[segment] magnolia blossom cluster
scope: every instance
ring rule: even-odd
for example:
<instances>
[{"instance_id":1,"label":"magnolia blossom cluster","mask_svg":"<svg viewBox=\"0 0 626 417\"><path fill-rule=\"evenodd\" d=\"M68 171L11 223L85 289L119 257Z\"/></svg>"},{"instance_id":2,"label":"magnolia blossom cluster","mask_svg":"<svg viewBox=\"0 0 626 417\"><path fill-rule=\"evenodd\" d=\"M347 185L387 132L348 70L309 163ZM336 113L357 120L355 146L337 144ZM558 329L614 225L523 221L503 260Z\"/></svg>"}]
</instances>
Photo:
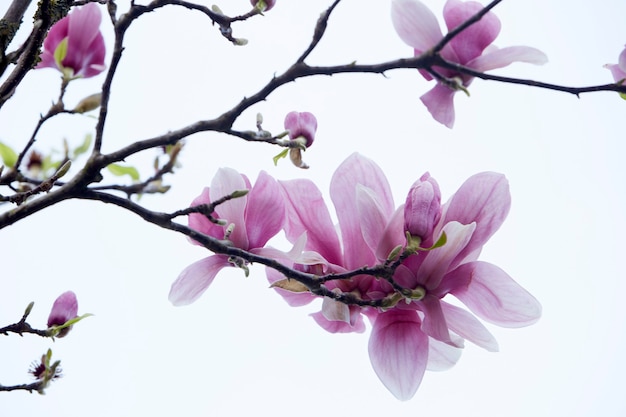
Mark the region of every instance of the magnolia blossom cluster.
<instances>
[{"instance_id":1,"label":"magnolia blossom cluster","mask_svg":"<svg viewBox=\"0 0 626 417\"><path fill-rule=\"evenodd\" d=\"M217 206L211 217L221 220L217 225L202 213L194 213L189 216L189 227L236 247L277 260L290 268L317 276L350 271L366 266L396 263L391 277L356 275L349 279L334 279L324 283L327 289L338 294L347 294L366 303L345 304L323 296L321 311L312 315L318 324L331 333L364 332L366 317L372 326L369 344L369 354L373 368L385 386L400 400L410 399L415 393L426 370L445 370L456 363L466 340L491 351L499 349L496 340L478 318L500 326L519 327L534 323L541 315L541 305L498 266L478 260L482 247L504 221L510 206L508 183L503 175L490 172L481 173L470 177L446 203L441 204L441 193L437 183L427 172L416 181L407 194L405 203L396 208L386 176L374 162L358 154L352 154L335 172L331 181L330 194L339 224L335 227L321 192L309 179L278 181L262 171L253 187L246 177L230 169L220 169L209 186L191 205L206 204L241 190L250 190L245 196L231 199ZM217 254L196 262L184 270L172 286L169 299L176 305L192 303L211 283L220 269L228 266L247 267L246 261ZM300 306L320 298L301 288L275 288L291 306ZM282 230L294 247L288 252L266 247L267 242ZM268 267L267 274L270 283L284 282L284 276ZM454 297L465 305L467 310L449 302L449 297ZM366 304L370 301L379 301L380 308Z\"/></svg>"},{"instance_id":2,"label":"magnolia blossom cluster","mask_svg":"<svg viewBox=\"0 0 626 417\"><path fill-rule=\"evenodd\" d=\"M440 54L447 62L455 63L479 72L483 72L507 66L514 62L523 62L541 65L548 61L544 53L534 48L523 46L516 46L499 49L493 43L501 30L501 24L496 15L489 11L481 20L467 28L445 45ZM431 50L444 38L436 17L424 4L417 0L392 0L392 21L397 33L403 41L414 49L414 55L418 56ZM420 98L435 120L450 128L454 125L455 115L453 101L456 91L466 91L474 77L446 68L433 67L436 72L421 70L422 77L430 81L437 75L438 84ZM443 15L448 31L455 29L484 8L480 3L472 1L448 0L444 6Z\"/></svg>"}]
</instances>

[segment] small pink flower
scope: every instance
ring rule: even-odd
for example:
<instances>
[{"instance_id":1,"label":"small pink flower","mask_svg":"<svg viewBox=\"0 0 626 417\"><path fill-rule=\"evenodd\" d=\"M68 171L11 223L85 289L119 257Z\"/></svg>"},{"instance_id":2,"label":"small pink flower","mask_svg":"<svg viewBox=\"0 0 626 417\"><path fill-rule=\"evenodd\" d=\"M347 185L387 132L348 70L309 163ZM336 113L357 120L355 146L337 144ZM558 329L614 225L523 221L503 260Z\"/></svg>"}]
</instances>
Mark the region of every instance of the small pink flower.
<instances>
[{"instance_id":1,"label":"small pink flower","mask_svg":"<svg viewBox=\"0 0 626 417\"><path fill-rule=\"evenodd\" d=\"M307 148L311 146L314 140L317 127L317 121L314 115L309 112L301 112L291 111L285 118L284 125L285 129L289 131L289 135L290 139L294 140L302 136L306 141L305 145Z\"/></svg>"},{"instance_id":2,"label":"small pink flower","mask_svg":"<svg viewBox=\"0 0 626 417\"><path fill-rule=\"evenodd\" d=\"M501 25L499 19L490 11L479 21L463 31L446 44L440 55L448 61L460 64L477 71L483 72L507 66L514 62L522 62L542 64L548 61L544 53L534 48L523 46L516 46L499 49L492 44L499 33ZM397 33L404 42L414 48L415 57L434 47L443 37L436 17L424 4L417 0L392 0L392 20ZM474 78L448 69L434 67L435 71L445 78L460 83L456 89L440 83L420 98L435 119L449 128L453 127L455 117L453 99L456 92L469 86ZM448 0L444 8L443 15L449 32L463 23L482 9L483 5L472 1ZM433 80L432 75L425 71L419 71L428 80Z\"/></svg>"},{"instance_id":3,"label":"small pink flower","mask_svg":"<svg viewBox=\"0 0 626 417\"><path fill-rule=\"evenodd\" d=\"M89 78L99 74L107 67L104 65L105 51L104 39L99 29L101 14L97 5L92 2L82 7L77 8L68 15L53 25L44 41L44 49L41 55L41 61L36 68L43 68L48 67L57 69L63 73L66 79L81 77Z\"/></svg>"},{"instance_id":4,"label":"small pink flower","mask_svg":"<svg viewBox=\"0 0 626 417\"><path fill-rule=\"evenodd\" d=\"M206 204L239 190L249 190L248 194L242 197L232 199L216 207L213 217L225 221L225 225L213 224L204 214L194 213L189 216L189 227L197 231L220 240L226 240L235 247L265 256L273 256L276 251L264 247L268 240L277 234L281 229L284 221L285 209L276 181L265 172L261 172L253 188L247 177L230 168L220 168L209 187L205 188L201 195L194 200L191 207ZM245 267L245 261L232 259L225 255L218 254L209 256L188 266L181 273L171 287L169 301L178 306L192 303L207 289L221 269L234 266Z\"/></svg>"},{"instance_id":5,"label":"small pink flower","mask_svg":"<svg viewBox=\"0 0 626 417\"><path fill-rule=\"evenodd\" d=\"M615 83L623 82L626 78L626 47L620 54L618 60L618 64L606 64L604 67L610 70L614 79Z\"/></svg>"},{"instance_id":6,"label":"small pink flower","mask_svg":"<svg viewBox=\"0 0 626 417\"><path fill-rule=\"evenodd\" d=\"M54 303L47 321L48 328L55 326L60 326L64 324L68 321L77 317L78 307L77 299L75 293L71 291L67 291L59 296ZM63 337L68 333L71 328L71 326L61 330L56 337Z\"/></svg>"},{"instance_id":7,"label":"small pink flower","mask_svg":"<svg viewBox=\"0 0 626 417\"><path fill-rule=\"evenodd\" d=\"M276 2L276 0L250 0L250 3L254 6L258 8L262 12L268 11L273 8Z\"/></svg>"},{"instance_id":8,"label":"small pink flower","mask_svg":"<svg viewBox=\"0 0 626 417\"><path fill-rule=\"evenodd\" d=\"M290 147L289 154L291 160L294 165L300 168L307 169L308 165L302 161L302 152L313 144L317 127L317 121L314 115L308 112L298 112L292 111L285 116L284 127L289 133L289 138L294 142L298 144L298 147Z\"/></svg>"}]
</instances>

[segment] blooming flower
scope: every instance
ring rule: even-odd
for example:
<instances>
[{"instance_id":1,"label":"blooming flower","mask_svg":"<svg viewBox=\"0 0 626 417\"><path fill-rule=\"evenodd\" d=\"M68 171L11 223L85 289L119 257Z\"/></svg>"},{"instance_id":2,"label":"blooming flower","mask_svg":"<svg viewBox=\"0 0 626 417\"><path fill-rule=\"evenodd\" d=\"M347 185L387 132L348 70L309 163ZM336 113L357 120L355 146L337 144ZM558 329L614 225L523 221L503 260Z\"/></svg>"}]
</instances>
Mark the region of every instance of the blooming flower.
<instances>
[{"instance_id":1,"label":"blooming flower","mask_svg":"<svg viewBox=\"0 0 626 417\"><path fill-rule=\"evenodd\" d=\"M75 293L71 291L67 291L62 294L55 300L47 321L48 328L55 326L60 326L64 324L68 321L77 317L78 307L77 299ZM55 337L63 337L68 333L72 326L70 326L61 330Z\"/></svg>"},{"instance_id":2,"label":"blooming flower","mask_svg":"<svg viewBox=\"0 0 626 417\"><path fill-rule=\"evenodd\" d=\"M261 12L268 11L272 8L273 8L276 2L276 0L250 0L250 3L254 6L258 8Z\"/></svg>"},{"instance_id":3,"label":"blooming flower","mask_svg":"<svg viewBox=\"0 0 626 417\"><path fill-rule=\"evenodd\" d=\"M104 40L99 28L101 20L101 14L97 5L92 2L82 7L77 8L68 15L53 25L44 41L44 49L41 55L41 61L36 68L55 68L62 72L67 80L79 77L89 78L99 74L106 68L104 64L105 50Z\"/></svg>"},{"instance_id":4,"label":"blooming flower","mask_svg":"<svg viewBox=\"0 0 626 417\"><path fill-rule=\"evenodd\" d=\"M499 49L492 44L499 33L501 25L499 19L490 11L478 21L460 33L447 43L441 52L441 56L448 61L482 72L507 66L516 61L538 64L548 62L545 54L537 49L524 46L516 46ZM417 0L392 0L392 20L397 33L404 42L413 48L416 57L432 48L443 38L439 25L435 16L424 4ZM470 85L473 77L448 69L436 67L433 69L440 75L456 85L438 84L421 98L434 119L450 128L453 127L455 116L453 102L454 93L459 90L463 90ZM442 12L449 32L459 26L482 9L482 5L472 1L448 0ZM432 80L433 76L425 71L419 71L428 80Z\"/></svg>"},{"instance_id":5,"label":"blooming flower","mask_svg":"<svg viewBox=\"0 0 626 417\"><path fill-rule=\"evenodd\" d=\"M276 181L265 172L261 172L253 188L245 176L232 169L222 168L217 173L209 187L205 188L201 195L192 202L192 207L213 202L238 190L250 190L247 195L229 200L217 206L213 216L227 223L223 226L212 223L204 214L195 213L189 214L189 226L197 231L218 239L227 241L232 246L262 255L273 254L273 250L263 248L268 240L280 231L284 220L285 210ZM226 255L217 254L207 257L190 265L183 271L172 285L168 299L175 305L183 305L192 303L205 291L222 268L230 266L246 267L242 260L231 259Z\"/></svg>"},{"instance_id":6,"label":"blooming flower","mask_svg":"<svg viewBox=\"0 0 626 417\"><path fill-rule=\"evenodd\" d=\"M284 125L285 129L289 132L289 139L298 143L299 147L292 147L289 151L291 161L298 167L303 168L309 168L302 160L302 156L301 152L312 145L314 140L317 127L317 121L314 115L308 112L300 112L292 111L285 116Z\"/></svg>"},{"instance_id":7,"label":"blooming flower","mask_svg":"<svg viewBox=\"0 0 626 417\"><path fill-rule=\"evenodd\" d=\"M604 67L610 70L614 79L615 83L623 82L626 78L626 47L620 54L618 60L618 64L606 64Z\"/></svg>"},{"instance_id":8,"label":"blooming flower","mask_svg":"<svg viewBox=\"0 0 626 417\"><path fill-rule=\"evenodd\" d=\"M490 351L498 350L494 338L474 315L443 300L448 295L455 296L480 318L501 326L517 327L531 324L539 318L541 308L538 302L497 266L477 260L481 248L499 227L508 213L510 199L507 181L501 174L483 173L471 177L445 205L439 205L440 193L436 181L426 174L411 188L406 205L395 209L388 183L379 167L371 161L355 153L337 169L331 181L331 196L338 216L341 242L337 236L320 193L312 183L306 180L279 182L286 199L287 212L285 232L291 242L304 241L302 254L293 260L294 267L320 275L384 263L397 246L406 244L405 232L418 232L422 243L436 242L444 232L448 240L443 246L432 248L423 247L417 253L405 256L393 275L393 282L364 275L358 275L349 280L333 280L325 284L330 290L353 294L363 300L391 300L384 309L344 305L327 298L322 305L322 311L313 315L318 324L331 332L363 331L362 315L369 317L373 327L368 348L373 368L385 386L398 398L404 400L411 398L419 386L426 369L437 370L447 369L458 361L464 338ZM314 298L308 293L288 294L282 291L290 305L303 305ZM273 283L280 277L268 270L268 277Z\"/></svg>"}]
</instances>

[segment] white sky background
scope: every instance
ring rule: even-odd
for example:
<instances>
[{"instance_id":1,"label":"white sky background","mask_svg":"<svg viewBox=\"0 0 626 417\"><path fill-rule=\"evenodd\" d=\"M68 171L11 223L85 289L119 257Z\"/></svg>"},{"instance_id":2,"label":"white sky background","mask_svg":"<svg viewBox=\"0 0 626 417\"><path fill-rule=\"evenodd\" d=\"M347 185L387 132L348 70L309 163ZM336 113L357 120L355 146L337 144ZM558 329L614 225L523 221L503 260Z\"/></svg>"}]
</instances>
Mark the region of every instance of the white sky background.
<instances>
[{"instance_id":1,"label":"white sky background","mask_svg":"<svg viewBox=\"0 0 626 417\"><path fill-rule=\"evenodd\" d=\"M403 202L411 183L427 170L438 180L445 200L472 174L489 169L507 174L514 204L506 223L483 250L482 259L500 266L541 301L545 312L537 325L515 330L488 326L500 343L500 353L488 353L468 343L459 364L448 372L427 374L412 401L398 402L378 380L367 358L368 329L365 334L334 335L324 332L307 314L319 310L321 301L304 308L291 308L268 287L262 266L254 266L248 279L236 268L222 271L210 289L193 305L174 309L167 300L168 289L183 267L209 254L172 231L161 230L118 208L94 202L64 202L0 231L0 325L17 322L29 301L36 301L29 323L43 328L53 299L70 288L79 295L79 313L95 313L55 343L32 335L0 337L0 384L27 383L26 369L48 346L61 361L65 376L51 385L45 396L21 392L0 394L0 415L84 417L170 415L187 417L257 415L289 416L352 415L525 417L580 416L624 416L626 360L623 254L625 189L623 117L626 103L613 93L586 94L579 99L563 93L476 80L470 87L472 98L456 95L456 125L452 131L433 121L418 97L432 87L414 70L396 70L386 75L342 75L301 79L278 90L238 119L236 129L254 129L255 113L263 112L266 130L281 132L284 115L291 110L312 111L320 123L315 143L304 155L310 170L298 170L284 159L276 169L270 160L280 149L215 134L199 134L187 139L178 172L165 180L174 187L166 196L144 196L142 203L156 210L171 211L188 206L221 166L232 166L254 180L262 168L278 179L304 177L313 179L327 196L331 172L355 150L377 161L389 178L397 205ZM249 38L247 47L233 47L202 14L170 6L140 19L128 32L125 54L114 82L104 145L105 152L218 115L286 69L308 45L316 19L332 1L281 1L265 16L234 26L235 36ZM495 73L576 86L601 84L613 81L603 64L615 62L626 41L624 1L506 0L494 10L503 23L497 46L528 45L544 50L551 61L541 68L519 63ZM389 19L389 2L344 0L333 14L327 35L307 62L311 64L373 63L412 55L396 35ZM0 139L18 148L30 135L38 118L58 96L59 73L49 69L31 72L0 113ZM37 150L60 149L63 137L76 146L95 124L93 118L63 115L46 124L38 136ZM99 88L105 75L70 83L65 102L70 106ZM248 0L220 2L228 15L248 11ZM150 175L152 151L130 162ZM106 19L102 20L110 58L113 35ZM440 17L444 1L425 1Z\"/></svg>"}]
</instances>

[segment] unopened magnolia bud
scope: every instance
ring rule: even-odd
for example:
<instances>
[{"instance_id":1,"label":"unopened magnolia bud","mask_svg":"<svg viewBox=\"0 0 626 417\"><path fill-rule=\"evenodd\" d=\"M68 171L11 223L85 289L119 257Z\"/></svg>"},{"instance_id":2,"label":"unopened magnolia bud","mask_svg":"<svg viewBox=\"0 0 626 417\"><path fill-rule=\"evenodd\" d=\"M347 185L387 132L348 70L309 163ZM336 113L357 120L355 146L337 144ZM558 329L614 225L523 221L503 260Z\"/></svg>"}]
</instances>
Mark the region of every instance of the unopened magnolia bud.
<instances>
[{"instance_id":1,"label":"unopened magnolia bud","mask_svg":"<svg viewBox=\"0 0 626 417\"><path fill-rule=\"evenodd\" d=\"M60 326L64 324L68 321L77 317L78 306L76 296L72 291L67 291L59 296L55 301L51 310L47 323L48 327ZM55 337L64 337L70 330L72 326L62 329Z\"/></svg>"},{"instance_id":2,"label":"unopened magnolia bud","mask_svg":"<svg viewBox=\"0 0 626 417\"><path fill-rule=\"evenodd\" d=\"M102 97L101 93L96 93L82 99L73 110L78 113L84 113L93 110L97 109L101 104L101 97Z\"/></svg>"},{"instance_id":3,"label":"unopened magnolia bud","mask_svg":"<svg viewBox=\"0 0 626 417\"><path fill-rule=\"evenodd\" d=\"M441 217L441 194L437 182L426 172L420 179L413 184L407 196L404 211L404 223L405 229L410 235L418 237L423 241L427 241L431 236L435 226Z\"/></svg>"},{"instance_id":4,"label":"unopened magnolia bud","mask_svg":"<svg viewBox=\"0 0 626 417\"><path fill-rule=\"evenodd\" d=\"M289 137L293 140L300 137L304 137L306 140L306 148L310 147L313 143L317 127L317 121L314 115L308 112L298 112L292 111L285 116L284 125L285 129L289 132Z\"/></svg>"}]
</instances>

